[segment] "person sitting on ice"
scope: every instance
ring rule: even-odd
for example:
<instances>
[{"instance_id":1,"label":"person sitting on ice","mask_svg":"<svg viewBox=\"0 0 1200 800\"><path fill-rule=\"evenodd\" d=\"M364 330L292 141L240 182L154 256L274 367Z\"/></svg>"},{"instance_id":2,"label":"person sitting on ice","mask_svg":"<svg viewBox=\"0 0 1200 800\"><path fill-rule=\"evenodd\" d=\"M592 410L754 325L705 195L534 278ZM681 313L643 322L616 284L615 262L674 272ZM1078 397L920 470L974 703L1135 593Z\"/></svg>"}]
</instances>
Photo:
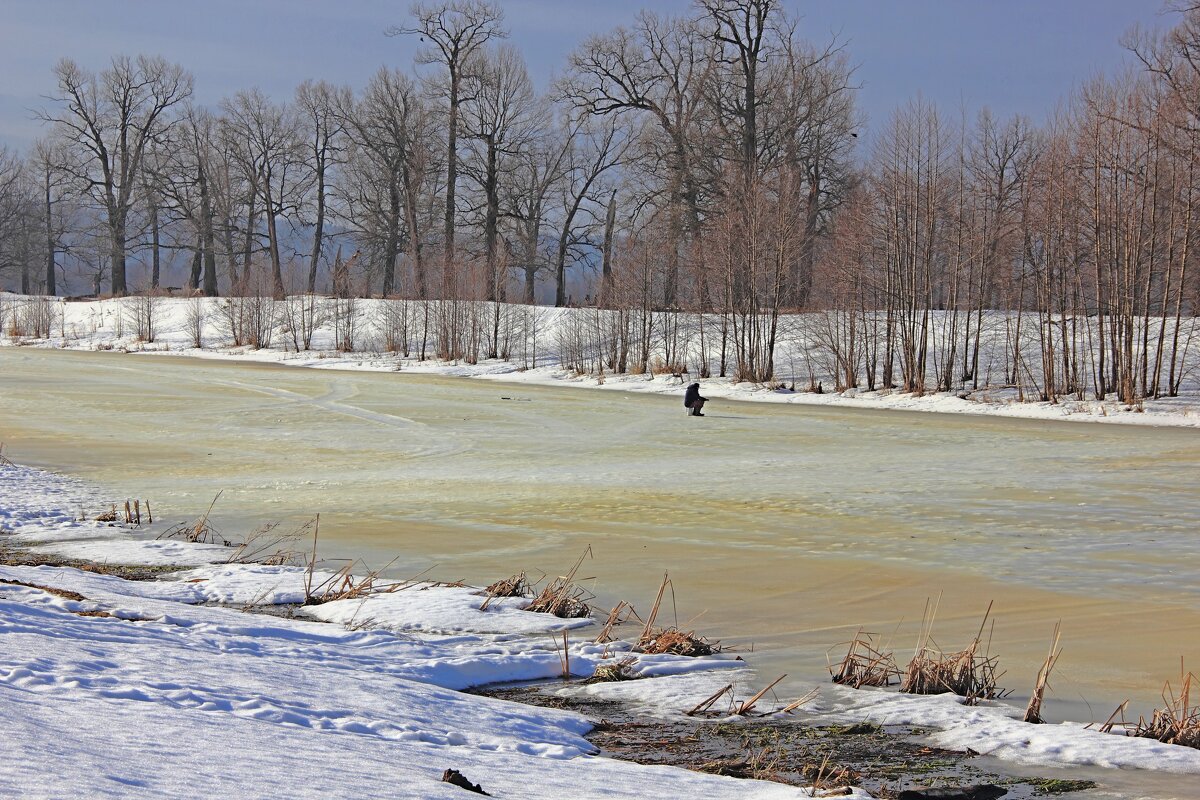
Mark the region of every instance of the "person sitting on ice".
<instances>
[{"instance_id":1,"label":"person sitting on ice","mask_svg":"<svg viewBox=\"0 0 1200 800\"><path fill-rule=\"evenodd\" d=\"M684 407L689 410L689 416L703 416L702 409L708 399L701 396L699 392L700 387L700 383L691 383L686 390L684 400Z\"/></svg>"}]
</instances>

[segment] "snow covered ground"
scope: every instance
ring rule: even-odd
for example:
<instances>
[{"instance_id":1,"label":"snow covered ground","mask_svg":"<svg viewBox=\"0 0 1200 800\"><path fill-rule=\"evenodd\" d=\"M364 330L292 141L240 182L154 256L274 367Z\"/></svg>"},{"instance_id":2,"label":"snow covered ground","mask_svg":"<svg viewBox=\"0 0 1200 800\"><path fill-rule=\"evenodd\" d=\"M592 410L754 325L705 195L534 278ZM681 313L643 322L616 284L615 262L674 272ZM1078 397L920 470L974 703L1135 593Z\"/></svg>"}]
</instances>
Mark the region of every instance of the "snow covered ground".
<instances>
[{"instance_id":1,"label":"snow covered ground","mask_svg":"<svg viewBox=\"0 0 1200 800\"><path fill-rule=\"evenodd\" d=\"M157 298L151 310L137 298L74 302L51 299L38 309L49 335L14 337L2 318L13 320L40 301L18 295L0 294L0 344L90 350L114 350L281 363L293 366L348 370L397 371L478 378L524 384L563 385L635 392L682 395L682 381L670 373L635 375L587 375L562 366L570 360L563 349L576 347L576 319L592 310L537 307L509 307L529 316L520 324L520 345L514 345L512 360L484 360L474 364L420 359L384 351L382 330L386 300L356 300L354 308L354 352L340 352L334 345L341 338L329 320L315 328L310 349L297 352L282 312L273 327L270 348L231 347L220 299ZM1185 352L1183 390L1180 397L1146 401L1141 409L1127 408L1116 402L1066 399L1058 403L1020 402L1014 387L995 386L974 391L915 395L892 390L829 392L834 382L826 367L819 335L809 333L805 317L790 317L781 328L792 332L782 338L776 357L781 383L804 388L810 379L822 382L827 391L819 394L714 378L702 380L704 395L711 398L1076 421L1200 427L1200 364ZM988 377L1002 371L1007 346L1004 315L995 312L988 317L980 364ZM141 341L136 332L139 325L153 329L153 343ZM196 348L191 323L200 317L202 348Z\"/></svg>"},{"instance_id":2,"label":"snow covered ground","mask_svg":"<svg viewBox=\"0 0 1200 800\"><path fill-rule=\"evenodd\" d=\"M479 597L468 589L418 586L390 595L318 605L311 616L353 624L340 625L242 612L236 603L295 601L302 595L303 573L295 568L213 564L162 581L138 583L63 567L0 567L0 716L5 734L5 757L0 764L0 795L7 797L229 796L234 797L464 797L462 790L439 781L444 769L456 768L497 797L637 797L688 794L710 797L798 797L799 789L662 768L642 767L598 757L583 736L592 724L577 714L529 707L457 692L484 683L552 678L562 671L549 634L594 623L520 611L514 600L493 604L483 613ZM73 538L107 546L123 543L119 560L159 562L163 556L157 544L100 523L75 521L75 509L96 499L77 483L32 469L0 467L0 524L17 544ZM595 633L587 630L571 646L572 671L584 675L619 649L583 643ZM730 668L737 661L661 659L679 670ZM201 546L191 560L212 561L222 554ZM236 605L232 608L196 605L212 599Z\"/></svg>"},{"instance_id":3,"label":"snow covered ground","mask_svg":"<svg viewBox=\"0 0 1200 800\"><path fill-rule=\"evenodd\" d=\"M19 546L116 562L206 563L160 581L136 582L60 566L0 567L0 723L5 733L5 757L0 763L0 795L32 797L206 796L323 798L331 796L464 797L461 790L440 782L443 769L456 768L497 797L801 797L803 790L660 767L645 767L598 757L583 736L592 723L575 713L528 707L459 692L485 683L555 678L563 667L553 637L568 636L572 674L583 676L627 652L627 645L593 645L594 623L522 611L519 599L495 602L484 612L469 588L420 584L392 593L310 607L295 618L245 612L246 604L294 602L302 597L304 576L300 568L226 563L228 548L171 542L169 552L148 532L79 519L107 506L85 483L22 466L0 466L0 536ZM1141 771L1146 793L1119 796L1185 797L1200 771L1200 751L1106 734L1075 724L1032 726L1018 721L1016 709L998 704L965 709L952 696L918 697L824 686L807 711L819 722L867 721L935 727L934 742L945 747L966 747L1023 765ZM624 700L653 714L677 716L732 678L742 696L760 680L729 657L694 659L640 656L635 671L651 680L589 685L569 684L558 691ZM1163 773L1181 776L1163 789Z\"/></svg>"}]
</instances>

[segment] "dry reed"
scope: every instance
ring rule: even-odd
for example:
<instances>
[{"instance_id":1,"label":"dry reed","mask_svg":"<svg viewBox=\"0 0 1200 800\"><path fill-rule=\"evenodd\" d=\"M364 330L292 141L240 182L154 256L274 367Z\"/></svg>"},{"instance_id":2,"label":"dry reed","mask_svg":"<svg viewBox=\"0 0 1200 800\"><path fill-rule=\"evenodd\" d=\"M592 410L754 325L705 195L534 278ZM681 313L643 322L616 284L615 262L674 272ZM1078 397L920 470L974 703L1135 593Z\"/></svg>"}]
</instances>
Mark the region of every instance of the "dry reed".
<instances>
[{"instance_id":1,"label":"dry reed","mask_svg":"<svg viewBox=\"0 0 1200 800\"><path fill-rule=\"evenodd\" d=\"M308 560L303 552L291 546L303 539L307 539L318 523L315 517L294 530L279 532L280 523L272 522L264 524L250 534L245 541L236 545L226 563L257 563L267 565L280 565L307 566Z\"/></svg>"},{"instance_id":2,"label":"dry reed","mask_svg":"<svg viewBox=\"0 0 1200 800\"><path fill-rule=\"evenodd\" d=\"M590 615L589 603L594 597L576 583L576 575L585 558L590 557L592 553L590 544L567 574L551 580L539 593L525 610L542 613L548 613L561 618L581 618Z\"/></svg>"},{"instance_id":3,"label":"dry reed","mask_svg":"<svg viewBox=\"0 0 1200 800\"><path fill-rule=\"evenodd\" d=\"M614 662L600 665L594 671L592 677L588 679L587 683L617 682L633 680L638 677L633 671L633 667L637 662L637 658L628 656Z\"/></svg>"},{"instance_id":4,"label":"dry reed","mask_svg":"<svg viewBox=\"0 0 1200 800\"><path fill-rule=\"evenodd\" d=\"M1164 708L1155 709L1149 722L1142 717L1132 731L1133 736L1153 739L1165 743L1200 749L1200 706L1191 704L1191 693L1192 683L1195 678L1193 673L1185 673L1183 663L1181 658L1180 671L1180 692L1176 695L1169 681L1165 684L1162 694Z\"/></svg>"},{"instance_id":5,"label":"dry reed","mask_svg":"<svg viewBox=\"0 0 1200 800\"><path fill-rule=\"evenodd\" d=\"M654 603L644 625L643 630L634 648L635 651L648 654L670 654L695 657L711 655L720 651L720 642L708 642L693 631L680 631L676 625L664 628L654 628L666 591L669 586L672 591L672 601L674 605L673 586L668 574L664 572L664 577Z\"/></svg>"},{"instance_id":6,"label":"dry reed","mask_svg":"<svg viewBox=\"0 0 1200 800\"><path fill-rule=\"evenodd\" d=\"M481 605L479 610L486 611L492 600L497 598L528 597L533 595L534 584L528 580L526 573L523 571L508 578L497 581L486 587L484 591L487 596Z\"/></svg>"},{"instance_id":7,"label":"dry reed","mask_svg":"<svg viewBox=\"0 0 1200 800\"><path fill-rule=\"evenodd\" d=\"M930 608L928 603L923 617L921 632L913 658L903 674L900 691L912 694L935 694L951 692L964 698L964 704L972 705L981 700L1003 697L1008 692L998 687L997 682L1003 673L998 671L998 659L988 653L986 647L980 652L992 605L989 603L978 633L967 647L960 651L945 653L933 642L931 635L937 607Z\"/></svg>"},{"instance_id":8,"label":"dry reed","mask_svg":"<svg viewBox=\"0 0 1200 800\"><path fill-rule=\"evenodd\" d=\"M785 679L788 675L784 674L758 692L748 700L737 706L735 713L740 716L746 716L754 708L758 701L777 685Z\"/></svg>"},{"instance_id":9,"label":"dry reed","mask_svg":"<svg viewBox=\"0 0 1200 800\"><path fill-rule=\"evenodd\" d=\"M390 567L396 560L395 558L381 569L372 570L360 561L354 561L346 564L321 583L313 585L311 576L306 581L306 596L303 605L318 605L339 600L358 599L365 599L368 595L390 593L406 588L407 584L392 582L382 584L379 580L381 573ZM356 566L361 566L361 572L355 575ZM310 567L309 576L313 575Z\"/></svg>"},{"instance_id":10,"label":"dry reed","mask_svg":"<svg viewBox=\"0 0 1200 800\"><path fill-rule=\"evenodd\" d=\"M593 639L593 643L604 644L614 641L613 629L617 626L623 624L633 618L638 618L636 612L633 607L624 601L620 601L610 612L598 635Z\"/></svg>"},{"instance_id":11,"label":"dry reed","mask_svg":"<svg viewBox=\"0 0 1200 800\"><path fill-rule=\"evenodd\" d=\"M1050 650L1038 673L1034 688L1025 712L1024 721L1028 723L1040 724L1044 721L1041 716L1041 709L1045 691L1048 686L1049 677L1061 653L1060 642L1061 633L1060 623L1055 625Z\"/></svg>"},{"instance_id":12,"label":"dry reed","mask_svg":"<svg viewBox=\"0 0 1200 800\"><path fill-rule=\"evenodd\" d=\"M557 637L552 637L552 641L556 655L558 655L560 663L561 670L560 674L563 680L570 680L571 676L568 636L567 631L561 631L562 641L561 651L559 648Z\"/></svg>"},{"instance_id":13,"label":"dry reed","mask_svg":"<svg viewBox=\"0 0 1200 800\"><path fill-rule=\"evenodd\" d=\"M211 504L202 517L192 523L181 523L168 529L159 535L156 539L179 539L191 543L219 544L228 547L232 547L233 543L226 539L209 521L210 513L223 492L218 492Z\"/></svg>"},{"instance_id":14,"label":"dry reed","mask_svg":"<svg viewBox=\"0 0 1200 800\"><path fill-rule=\"evenodd\" d=\"M685 713L688 716L722 717L727 716L752 716L760 718L781 714L790 714L813 700L819 696L819 689L813 689L798 699L780 707L767 711L751 714L764 696L787 677L785 673L745 701L740 702L736 700L733 683L726 685ZM728 698L728 706L723 710L713 710L718 701L726 697Z\"/></svg>"},{"instance_id":15,"label":"dry reed","mask_svg":"<svg viewBox=\"0 0 1200 800\"><path fill-rule=\"evenodd\" d=\"M846 654L837 665L829 664L828 668L834 683L854 688L871 687L884 687L892 685L893 680L898 680L902 674L895 661L893 653L882 645L876 646L876 634L866 633L860 629L849 643Z\"/></svg>"}]
</instances>

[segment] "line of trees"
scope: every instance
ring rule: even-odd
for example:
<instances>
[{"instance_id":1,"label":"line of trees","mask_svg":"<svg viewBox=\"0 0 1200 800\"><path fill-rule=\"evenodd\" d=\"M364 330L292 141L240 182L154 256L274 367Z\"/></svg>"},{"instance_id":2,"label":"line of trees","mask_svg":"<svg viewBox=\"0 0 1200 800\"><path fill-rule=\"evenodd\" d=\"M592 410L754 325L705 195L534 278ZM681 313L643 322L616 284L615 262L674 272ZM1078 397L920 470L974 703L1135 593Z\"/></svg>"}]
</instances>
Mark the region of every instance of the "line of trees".
<instances>
[{"instance_id":1,"label":"line of trees","mask_svg":"<svg viewBox=\"0 0 1200 800\"><path fill-rule=\"evenodd\" d=\"M670 18L643 11L632 25L588 38L570 56L560 79L539 93L507 35L500 6L484 0L445 0L414 5L409 18L385 32L422 43L412 69L383 68L360 90L306 81L286 103L249 88L208 109L195 104L187 71L158 57L119 58L95 74L67 59L56 65L53 101L41 114L47 135L23 157L0 151L0 274L28 293L56 294L85 279L94 294L165 290L168 281L201 295L326 293L431 300L440 341L453 342L480 301L496 304L490 350L498 349L502 302L595 305L627 329L615 339L649 341L636 326L657 325L669 343L672 324L653 312L687 311L699 322L700 347L723 374L758 382L772 378L786 310L815 310L808 323L831 355L838 389L895 387L916 392L980 386L985 311L1003 310L1013 343L1036 336L1039 358L1015 343L1003 379L1045 398L1115 395L1124 401L1179 392L1199 286L1195 270L1200 112L1200 3L1180 2L1176 27L1161 36L1133 31L1126 42L1140 68L1087 84L1040 128L1021 116L1002 121L986 111L968 122L918 99L901 106L860 153L853 64L840 41L811 43L777 0L696 0L690 14Z\"/></svg>"},{"instance_id":2,"label":"line of trees","mask_svg":"<svg viewBox=\"0 0 1200 800\"><path fill-rule=\"evenodd\" d=\"M940 111L917 99L896 111L877 139L869 166L849 193L821 264L818 306L825 310L826 337L840 355L839 388L894 386L914 392L981 386L980 348L986 309L1003 310L1011 344L1002 382L1032 390L1039 399L1116 397L1123 404L1180 392L1200 286L1195 275L1200 119L1200 4L1187 4L1178 27L1159 37L1134 30L1124 42L1143 68L1089 82L1041 129L1020 116L1003 122L984 111L972 125L948 120ZM1038 341L1034 360L1020 343L1032 337Z\"/></svg>"}]
</instances>

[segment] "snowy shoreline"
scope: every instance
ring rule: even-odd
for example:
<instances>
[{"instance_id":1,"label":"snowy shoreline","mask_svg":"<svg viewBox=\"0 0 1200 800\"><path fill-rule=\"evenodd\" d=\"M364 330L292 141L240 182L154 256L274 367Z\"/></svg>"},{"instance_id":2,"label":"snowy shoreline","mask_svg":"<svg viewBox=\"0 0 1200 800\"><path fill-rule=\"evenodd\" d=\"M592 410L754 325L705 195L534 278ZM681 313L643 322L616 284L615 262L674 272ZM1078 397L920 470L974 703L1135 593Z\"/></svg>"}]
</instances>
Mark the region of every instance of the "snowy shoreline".
<instances>
[{"instance_id":1,"label":"snowy shoreline","mask_svg":"<svg viewBox=\"0 0 1200 800\"><path fill-rule=\"evenodd\" d=\"M555 678L563 669L556 641L567 631L572 675L586 678L596 667L628 654L628 643L592 644L596 623L522 611L520 600L494 601L484 613L474 589L429 585L311 607L304 618L242 613L245 605L294 603L303 598L302 568L228 563L229 548L152 538L153 533L79 519L79 509L107 507L106 499L80 481L21 466L0 466L0 535L15 547L108 563L197 564L162 581L136 582L62 566L0 566L1 712L14 744L0 775L5 794L158 794L231 792L255 796L315 797L355 791L370 797L401 774L404 797L461 796L438 779L445 768L458 769L495 795L534 797L623 797L700 792L712 797L802 797L793 787L598 758L583 736L592 725L581 715L460 694L460 690L487 684ZM966 708L953 696L919 697L822 685L819 696L802 710L828 723L864 721L932 727L931 743L950 749L970 748L1022 767L1137 769L1184 775L1200 774L1200 751L1088 730L1079 723L1033 726L1020 722L1018 710L998 703ZM562 690L639 705L649 714L682 719L682 711L730 681L744 698L762 682L742 663L729 659L640 655L632 669L646 680L590 685L569 684ZM230 758L223 773L206 768L213 758ZM47 787L46 754L54 761L55 784ZM129 750L147 753L119 764L116 754ZM340 765L335 775L318 774L320 763ZM212 744L199 748L184 729ZM807 686L785 688L799 697Z\"/></svg>"},{"instance_id":2,"label":"snowy shoreline","mask_svg":"<svg viewBox=\"0 0 1200 800\"><path fill-rule=\"evenodd\" d=\"M79 481L20 466L0 466L0 522L5 540L18 547L105 562L205 564L159 581L139 582L62 566L0 566L0 707L10 744L0 772L0 792L6 796L176 796L185 788L189 794L270 797L378 796L385 789L399 797L461 797L461 790L440 781L443 769L456 768L497 796L643 798L647 787L719 797L805 797L794 787L629 764L598 757L583 736L593 724L579 715L462 694L460 690L489 683L551 679L563 670L550 636L583 628L592 630L571 643L571 673L584 675L623 652L623 646L589 644L596 623L522 611L523 600L498 600L480 612L481 597L470 588L418 585L403 591L317 605L305 619L242 613L238 605L295 603L303 598L304 569L227 563L229 548L156 540L123 527L78 519L74 509L107 505ZM733 660L658 656L639 659L639 675L678 675L741 666Z\"/></svg>"},{"instance_id":3,"label":"snowy shoreline","mask_svg":"<svg viewBox=\"0 0 1200 800\"><path fill-rule=\"evenodd\" d=\"M7 327L0 334L0 346L152 354L276 364L294 367L474 378L521 385L562 386L682 397L684 384L696 379L710 399L846 408L892 410L1023 419L1200 428L1200 392L1190 384L1179 397L1144 401L1140 409L1109 401L1063 399L1056 403L1019 401L1017 389L1002 386L975 390L918 395L891 390L814 393L736 382L727 378L701 378L673 372L590 375L562 367L561 342L571 314L584 313L586 309L533 308L530 312L537 317L530 365L513 360L489 359L474 363L438 361L382 351L377 338L364 331L357 352L341 352L335 348L336 335L330 326L314 328L310 350L294 350L282 333L276 333L269 348L230 347L217 322L219 299L202 299L202 348L196 348L189 328L190 300L179 298L156 299L153 343L142 342L133 332L131 298L73 302L54 301L44 313L53 319L44 337L12 337ZM366 332L367 322L382 315L380 300L360 300L358 313ZM6 294L11 310L30 299ZM832 377L817 373L812 378L832 386ZM795 374L785 380L799 386ZM797 353L788 353L787 360L797 361Z\"/></svg>"}]
</instances>

